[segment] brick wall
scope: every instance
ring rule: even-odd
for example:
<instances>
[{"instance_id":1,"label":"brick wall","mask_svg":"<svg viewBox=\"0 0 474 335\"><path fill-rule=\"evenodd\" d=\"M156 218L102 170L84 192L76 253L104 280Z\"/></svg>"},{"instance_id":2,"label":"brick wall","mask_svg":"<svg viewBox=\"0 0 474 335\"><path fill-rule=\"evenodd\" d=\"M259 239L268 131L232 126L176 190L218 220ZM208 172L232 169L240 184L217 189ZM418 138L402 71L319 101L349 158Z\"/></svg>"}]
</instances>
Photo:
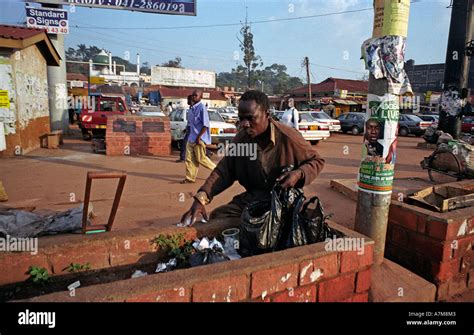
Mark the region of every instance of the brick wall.
<instances>
[{"instance_id":1,"label":"brick wall","mask_svg":"<svg viewBox=\"0 0 474 335\"><path fill-rule=\"evenodd\" d=\"M167 156L171 155L171 142L170 123L168 118L164 117L117 116L112 116L107 118L106 143L106 154L114 156L124 156L129 155L133 156L140 155Z\"/></svg>"},{"instance_id":2,"label":"brick wall","mask_svg":"<svg viewBox=\"0 0 474 335\"><path fill-rule=\"evenodd\" d=\"M206 301L300 302L367 302L373 258L373 242L361 235L331 222L333 227L343 232L349 237L365 238L364 254L359 255L354 251L326 251L323 243L257 256L235 261L159 274L153 274L145 277L79 288L73 298L66 292L58 292L30 299L36 301L135 301L154 302L191 301L195 302ZM51 246L46 254L46 248L42 248L42 253L35 256L22 255L0 259L0 266L18 274L30 265L44 265L55 271L73 262L84 263L89 261L94 269L138 262L146 255L155 255L153 262L157 262L157 253L148 242L159 233L185 232L188 239L204 235L213 236L233 224L228 223L227 227L221 224L210 224L200 231L193 229L138 229L131 233L125 234L121 232L112 233L84 241L78 240L74 246ZM130 242L130 249L124 250L125 238Z\"/></svg>"},{"instance_id":3,"label":"brick wall","mask_svg":"<svg viewBox=\"0 0 474 335\"><path fill-rule=\"evenodd\" d=\"M413 272L437 285L437 300L442 300L474 287L474 211L471 207L447 213L437 213L393 200L390 208L386 247L386 257L402 265Z\"/></svg>"}]
</instances>

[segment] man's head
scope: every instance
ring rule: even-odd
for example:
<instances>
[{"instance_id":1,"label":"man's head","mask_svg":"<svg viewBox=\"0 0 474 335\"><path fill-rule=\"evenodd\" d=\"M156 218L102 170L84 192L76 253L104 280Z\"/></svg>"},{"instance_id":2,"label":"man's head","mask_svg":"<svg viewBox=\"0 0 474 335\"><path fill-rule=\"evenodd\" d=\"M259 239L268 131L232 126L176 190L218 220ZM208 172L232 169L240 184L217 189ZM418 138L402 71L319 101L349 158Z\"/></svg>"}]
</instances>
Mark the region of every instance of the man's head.
<instances>
[{"instance_id":1,"label":"man's head","mask_svg":"<svg viewBox=\"0 0 474 335\"><path fill-rule=\"evenodd\" d=\"M238 110L240 125L252 139L262 134L267 130L269 123L269 101L267 95L262 92L254 90L246 92L240 99Z\"/></svg>"},{"instance_id":2,"label":"man's head","mask_svg":"<svg viewBox=\"0 0 474 335\"><path fill-rule=\"evenodd\" d=\"M192 103L195 104L200 102L202 98L202 94L203 94L202 90L194 90L191 96L192 98Z\"/></svg>"},{"instance_id":3,"label":"man's head","mask_svg":"<svg viewBox=\"0 0 474 335\"><path fill-rule=\"evenodd\" d=\"M187 103L190 107L191 106L193 105L192 96L193 95L189 95L187 98Z\"/></svg>"},{"instance_id":4,"label":"man's head","mask_svg":"<svg viewBox=\"0 0 474 335\"><path fill-rule=\"evenodd\" d=\"M295 107L295 103L293 98L290 98L288 101L288 107L291 108Z\"/></svg>"},{"instance_id":5,"label":"man's head","mask_svg":"<svg viewBox=\"0 0 474 335\"><path fill-rule=\"evenodd\" d=\"M375 144L379 140L381 131L380 123L377 120L371 119L367 121L366 126L366 136L368 140L371 144Z\"/></svg>"}]
</instances>

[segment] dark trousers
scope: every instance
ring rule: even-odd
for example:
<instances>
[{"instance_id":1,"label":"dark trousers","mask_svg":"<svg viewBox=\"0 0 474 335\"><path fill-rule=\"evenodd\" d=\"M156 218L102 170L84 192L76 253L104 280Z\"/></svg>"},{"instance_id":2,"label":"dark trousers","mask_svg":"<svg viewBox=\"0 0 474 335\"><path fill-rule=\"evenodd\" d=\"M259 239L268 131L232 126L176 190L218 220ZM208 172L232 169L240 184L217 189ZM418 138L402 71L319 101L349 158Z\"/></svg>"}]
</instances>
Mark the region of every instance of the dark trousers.
<instances>
[{"instance_id":1,"label":"dark trousers","mask_svg":"<svg viewBox=\"0 0 474 335\"><path fill-rule=\"evenodd\" d=\"M189 128L187 128L186 131L186 133L181 145L180 152L180 160L185 160L186 156L186 148L190 131L189 132Z\"/></svg>"}]
</instances>

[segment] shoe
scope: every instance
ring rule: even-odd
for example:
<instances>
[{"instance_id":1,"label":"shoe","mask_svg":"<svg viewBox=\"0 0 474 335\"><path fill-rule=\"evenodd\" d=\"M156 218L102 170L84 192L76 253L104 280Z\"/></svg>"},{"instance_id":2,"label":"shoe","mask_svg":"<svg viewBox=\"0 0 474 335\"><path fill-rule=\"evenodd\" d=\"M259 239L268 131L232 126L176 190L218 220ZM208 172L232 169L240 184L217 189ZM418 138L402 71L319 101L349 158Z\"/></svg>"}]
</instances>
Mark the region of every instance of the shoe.
<instances>
[{"instance_id":1,"label":"shoe","mask_svg":"<svg viewBox=\"0 0 474 335\"><path fill-rule=\"evenodd\" d=\"M191 181L187 179L184 180L179 183L182 184L193 184L196 182L192 181Z\"/></svg>"},{"instance_id":2,"label":"shoe","mask_svg":"<svg viewBox=\"0 0 474 335\"><path fill-rule=\"evenodd\" d=\"M177 163L181 163L186 161L184 160L179 159L179 160L174 161Z\"/></svg>"}]
</instances>

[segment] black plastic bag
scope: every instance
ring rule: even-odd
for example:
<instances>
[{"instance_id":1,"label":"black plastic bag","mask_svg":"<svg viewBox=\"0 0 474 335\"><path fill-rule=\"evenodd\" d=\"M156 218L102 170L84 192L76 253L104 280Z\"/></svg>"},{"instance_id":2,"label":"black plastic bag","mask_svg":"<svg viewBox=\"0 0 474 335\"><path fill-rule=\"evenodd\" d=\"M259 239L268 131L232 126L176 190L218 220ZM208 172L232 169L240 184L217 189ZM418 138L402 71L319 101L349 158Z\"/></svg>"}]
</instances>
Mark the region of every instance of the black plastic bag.
<instances>
[{"instance_id":1,"label":"black plastic bag","mask_svg":"<svg viewBox=\"0 0 474 335\"><path fill-rule=\"evenodd\" d=\"M197 252L190 256L189 260L190 266L194 267L211 264L214 264L231 260L226 256L220 248L214 248L212 249L207 249Z\"/></svg>"}]
</instances>

